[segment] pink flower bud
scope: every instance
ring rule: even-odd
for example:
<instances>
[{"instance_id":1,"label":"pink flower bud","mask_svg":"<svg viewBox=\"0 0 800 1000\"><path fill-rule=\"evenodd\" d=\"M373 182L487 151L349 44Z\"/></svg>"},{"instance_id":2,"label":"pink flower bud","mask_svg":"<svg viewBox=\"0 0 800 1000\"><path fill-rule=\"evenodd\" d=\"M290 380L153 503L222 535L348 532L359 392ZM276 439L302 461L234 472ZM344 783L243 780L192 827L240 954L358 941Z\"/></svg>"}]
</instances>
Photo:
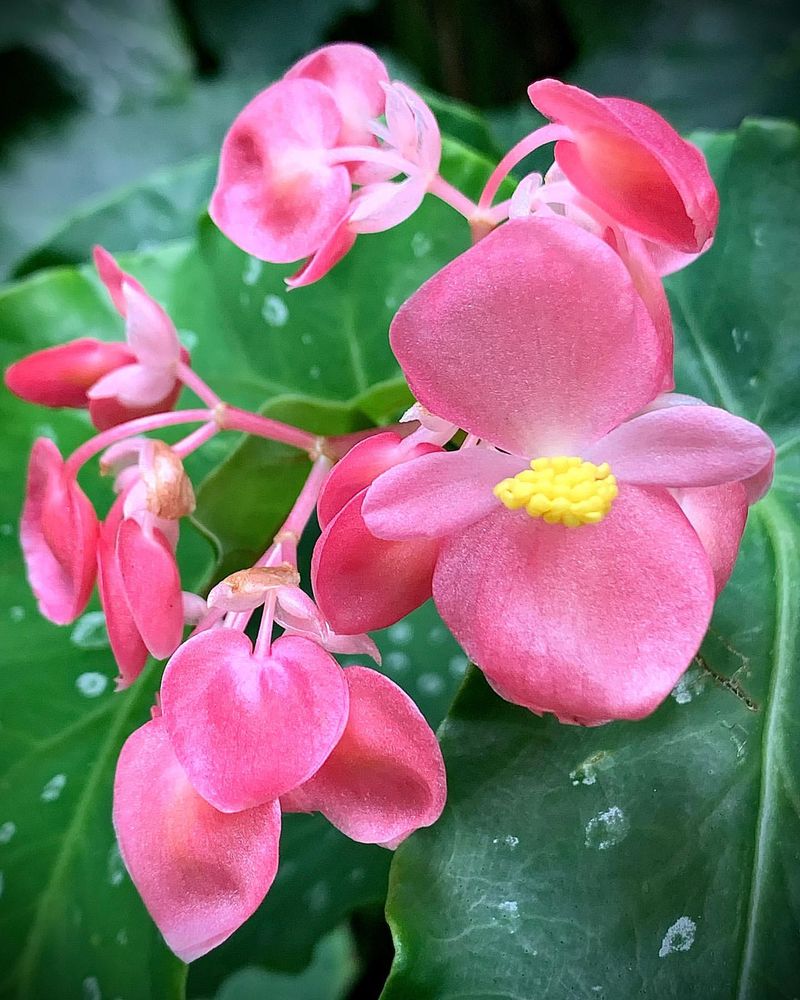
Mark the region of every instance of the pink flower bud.
<instances>
[{"instance_id":1,"label":"pink flower bud","mask_svg":"<svg viewBox=\"0 0 800 1000\"><path fill-rule=\"evenodd\" d=\"M29 581L38 601L41 613L56 624L68 624L83 611L90 597L96 574L96 549L99 526L93 507L73 476L67 470L56 446L49 438L39 438L34 443L29 462L26 493L21 522L21 541Z\"/></svg>"}]
</instances>

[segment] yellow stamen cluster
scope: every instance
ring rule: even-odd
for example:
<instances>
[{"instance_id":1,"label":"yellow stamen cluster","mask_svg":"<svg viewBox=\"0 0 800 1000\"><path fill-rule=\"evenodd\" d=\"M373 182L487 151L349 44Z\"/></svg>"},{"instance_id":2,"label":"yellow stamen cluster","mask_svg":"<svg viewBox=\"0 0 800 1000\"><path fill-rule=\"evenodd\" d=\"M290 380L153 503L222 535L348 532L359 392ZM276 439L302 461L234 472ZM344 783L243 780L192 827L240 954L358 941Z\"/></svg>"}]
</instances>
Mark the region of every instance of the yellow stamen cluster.
<instances>
[{"instance_id":1,"label":"yellow stamen cluster","mask_svg":"<svg viewBox=\"0 0 800 1000\"><path fill-rule=\"evenodd\" d=\"M573 457L537 458L530 463L530 468L500 482L494 489L495 496L510 510L524 509L532 518L541 518L549 524L562 524L568 527L599 523L607 515L618 492L617 482L607 462L599 465Z\"/></svg>"}]
</instances>

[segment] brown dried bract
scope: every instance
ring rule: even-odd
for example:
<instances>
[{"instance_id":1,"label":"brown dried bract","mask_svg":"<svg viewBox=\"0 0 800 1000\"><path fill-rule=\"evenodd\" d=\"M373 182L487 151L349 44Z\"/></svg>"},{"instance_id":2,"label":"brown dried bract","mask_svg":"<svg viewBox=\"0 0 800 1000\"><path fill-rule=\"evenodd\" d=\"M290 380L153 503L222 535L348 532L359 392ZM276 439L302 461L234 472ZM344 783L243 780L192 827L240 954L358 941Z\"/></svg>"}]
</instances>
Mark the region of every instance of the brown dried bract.
<instances>
[{"instance_id":1,"label":"brown dried bract","mask_svg":"<svg viewBox=\"0 0 800 1000\"><path fill-rule=\"evenodd\" d=\"M229 587L232 596L255 596L259 595L269 588L283 586L297 586L301 578L296 568L288 563L283 563L273 567L255 567L235 572L221 581Z\"/></svg>"},{"instance_id":2,"label":"brown dried bract","mask_svg":"<svg viewBox=\"0 0 800 1000\"><path fill-rule=\"evenodd\" d=\"M196 505L194 493L191 482L185 472L180 458L169 446L158 440L148 442L148 455L142 465L141 475L146 489L146 502L148 510L156 516L165 519L176 520L193 512Z\"/></svg>"}]
</instances>

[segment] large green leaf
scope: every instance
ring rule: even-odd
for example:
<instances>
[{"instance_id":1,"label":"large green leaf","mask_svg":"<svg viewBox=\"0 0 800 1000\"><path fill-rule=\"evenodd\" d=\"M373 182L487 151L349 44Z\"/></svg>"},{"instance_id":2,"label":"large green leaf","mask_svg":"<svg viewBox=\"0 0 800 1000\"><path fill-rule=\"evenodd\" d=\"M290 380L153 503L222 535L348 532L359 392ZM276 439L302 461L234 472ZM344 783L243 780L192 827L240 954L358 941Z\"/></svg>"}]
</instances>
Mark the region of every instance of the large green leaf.
<instances>
[{"instance_id":1,"label":"large green leaf","mask_svg":"<svg viewBox=\"0 0 800 1000\"><path fill-rule=\"evenodd\" d=\"M753 510L736 571L720 600L701 655L664 705L649 720L582 730L537 717L494 696L477 671L470 674L441 732L450 782L448 805L440 823L401 846L392 869L388 910L398 952L384 1000L480 997L560 1000L577 996L764 999L797 997L800 962L797 929L800 905L800 670L798 655L800 561L797 382L800 359L800 131L786 123L748 122L735 135L706 141L724 209L715 246L703 259L668 282L676 325L679 387L763 423L775 438L779 453L775 488Z\"/></svg>"}]
</instances>

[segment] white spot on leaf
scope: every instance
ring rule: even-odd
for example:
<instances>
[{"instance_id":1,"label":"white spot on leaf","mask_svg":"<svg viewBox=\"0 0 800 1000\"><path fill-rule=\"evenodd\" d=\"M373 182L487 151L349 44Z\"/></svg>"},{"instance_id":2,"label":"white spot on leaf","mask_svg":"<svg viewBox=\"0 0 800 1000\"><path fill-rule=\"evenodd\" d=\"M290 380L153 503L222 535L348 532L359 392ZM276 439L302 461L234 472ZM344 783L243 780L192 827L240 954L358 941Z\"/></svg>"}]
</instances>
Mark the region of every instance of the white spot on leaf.
<instances>
[{"instance_id":1,"label":"white spot on leaf","mask_svg":"<svg viewBox=\"0 0 800 1000\"><path fill-rule=\"evenodd\" d=\"M88 977L83 980L82 986L83 994L83 1000L102 1000L102 995L97 977Z\"/></svg>"},{"instance_id":2,"label":"white spot on leaf","mask_svg":"<svg viewBox=\"0 0 800 1000\"><path fill-rule=\"evenodd\" d=\"M18 623L25 619L26 613L24 607L16 605L18 606L12 606L9 610L9 617L13 623Z\"/></svg>"},{"instance_id":3,"label":"white spot on leaf","mask_svg":"<svg viewBox=\"0 0 800 1000\"><path fill-rule=\"evenodd\" d=\"M242 276L243 283L247 286L252 286L257 282L262 272L263 264L258 258L250 257L246 267Z\"/></svg>"},{"instance_id":4,"label":"white spot on leaf","mask_svg":"<svg viewBox=\"0 0 800 1000\"><path fill-rule=\"evenodd\" d=\"M325 909L330 900L330 889L323 881L315 884L307 894L309 908L313 911L319 912Z\"/></svg>"},{"instance_id":5,"label":"white spot on leaf","mask_svg":"<svg viewBox=\"0 0 800 1000\"><path fill-rule=\"evenodd\" d=\"M696 923L689 916L682 916L670 926L663 938L658 954L661 959L676 952L688 952L694 944L696 929Z\"/></svg>"},{"instance_id":6,"label":"white spot on leaf","mask_svg":"<svg viewBox=\"0 0 800 1000\"><path fill-rule=\"evenodd\" d=\"M468 665L468 661L466 657L462 655L457 655L452 657L449 663L448 668L451 675L456 678L462 677L465 673Z\"/></svg>"},{"instance_id":7,"label":"white spot on leaf","mask_svg":"<svg viewBox=\"0 0 800 1000\"><path fill-rule=\"evenodd\" d=\"M117 843L113 842L109 850L107 861L108 882L113 886L117 886L121 884L125 877L125 869Z\"/></svg>"},{"instance_id":8,"label":"white spot on leaf","mask_svg":"<svg viewBox=\"0 0 800 1000\"><path fill-rule=\"evenodd\" d=\"M16 832L16 826L14 822L10 821L5 821L0 827L0 844L4 845L10 842Z\"/></svg>"},{"instance_id":9,"label":"white spot on leaf","mask_svg":"<svg viewBox=\"0 0 800 1000\"><path fill-rule=\"evenodd\" d=\"M411 243L411 249L415 258L419 259L427 255L432 250L432 243L430 238L424 232L416 232L412 238Z\"/></svg>"},{"instance_id":10,"label":"white spot on leaf","mask_svg":"<svg viewBox=\"0 0 800 1000\"><path fill-rule=\"evenodd\" d=\"M600 850L606 850L617 845L627 837L630 827L628 819L618 806L613 806L591 818L585 827L585 846Z\"/></svg>"},{"instance_id":11,"label":"white spot on leaf","mask_svg":"<svg viewBox=\"0 0 800 1000\"><path fill-rule=\"evenodd\" d=\"M397 671L405 670L410 666L411 660L408 654L402 651L394 650L386 654L383 661L387 669Z\"/></svg>"},{"instance_id":12,"label":"white spot on leaf","mask_svg":"<svg viewBox=\"0 0 800 1000\"><path fill-rule=\"evenodd\" d=\"M440 694L444 687L444 683L441 677L433 673L424 673L418 679L417 684L421 693L429 695L435 695Z\"/></svg>"},{"instance_id":13,"label":"white spot on leaf","mask_svg":"<svg viewBox=\"0 0 800 1000\"><path fill-rule=\"evenodd\" d=\"M392 626L388 630L388 636L391 641L398 644L406 644L411 641L414 631L412 625L406 621L401 621Z\"/></svg>"}]
</instances>

